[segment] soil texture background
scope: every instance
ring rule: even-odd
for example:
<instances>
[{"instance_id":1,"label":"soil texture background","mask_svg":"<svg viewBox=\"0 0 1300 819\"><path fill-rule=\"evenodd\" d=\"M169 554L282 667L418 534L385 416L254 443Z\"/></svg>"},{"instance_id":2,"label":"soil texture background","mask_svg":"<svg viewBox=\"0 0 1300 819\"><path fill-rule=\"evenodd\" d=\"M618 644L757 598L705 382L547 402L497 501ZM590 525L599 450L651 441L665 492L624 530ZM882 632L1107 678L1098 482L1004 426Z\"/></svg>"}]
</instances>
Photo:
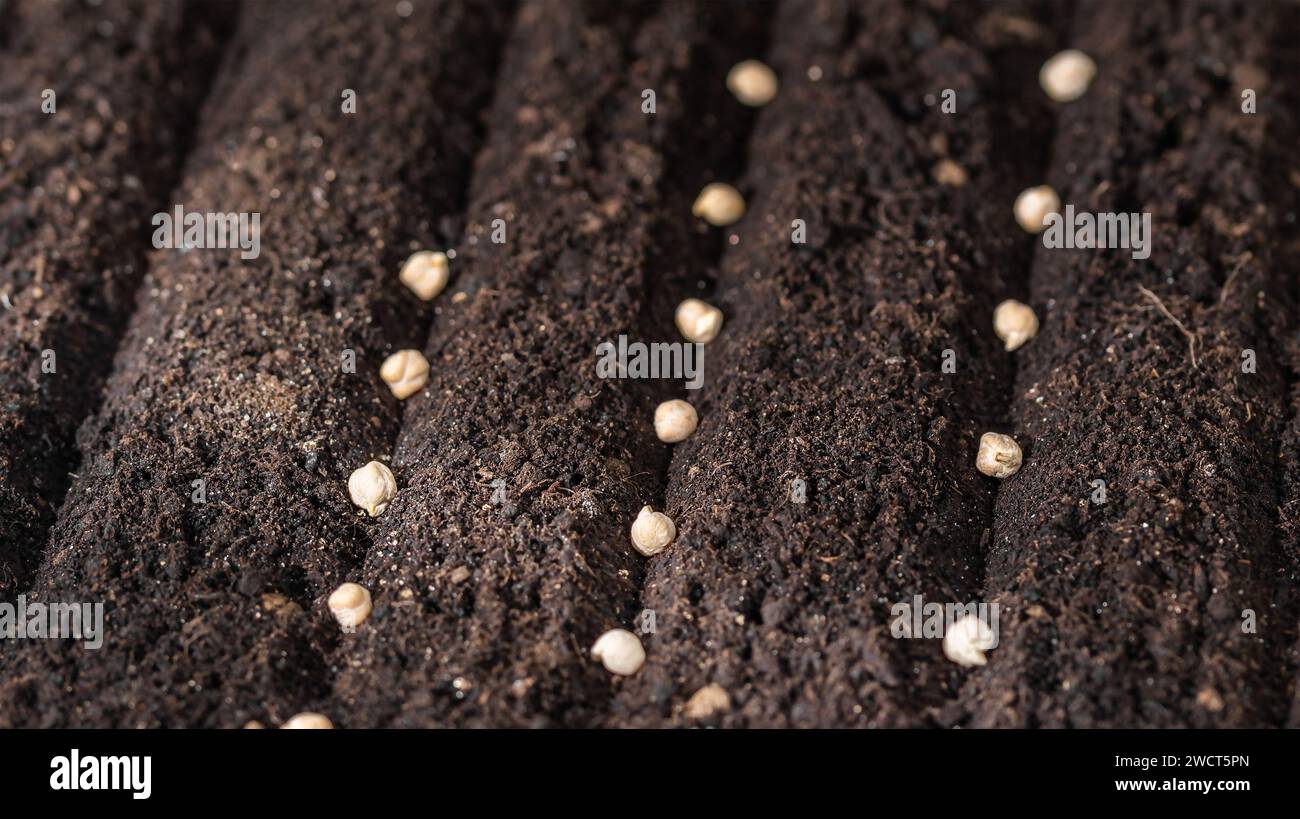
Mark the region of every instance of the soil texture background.
<instances>
[{"instance_id":1,"label":"soil texture background","mask_svg":"<svg viewBox=\"0 0 1300 819\"><path fill-rule=\"evenodd\" d=\"M1240 727L1300 725L1300 20L1294 3L933 0L253 2L18 0L0 5L0 604L103 603L105 642L0 638L0 727L240 727L318 711L340 727ZM1011 205L1022 190L1045 183L1079 211L1150 214L1150 251L1051 248L1016 224ZM718 306L726 320L704 353L703 381L600 377L597 348L608 342L681 342L673 311L687 297ZM899 634L896 607L923 601L996 606L998 641L981 667L952 662L939 639ZM260 250L154 247L152 217L179 206L190 212L260 214ZM1086 52L1098 71L1079 100L1054 102L1040 86L1039 67L1066 47ZM382 515L370 518L349 499L348 475L373 459L391 467L398 491ZM422 249L448 253L450 284L427 303L398 281L404 259ZM647 657L635 675L612 675L590 653L594 641L616 627L636 632ZM727 88L728 71L747 58L772 67L780 87L768 105L747 107ZM715 228L691 213L697 193L714 181L736 186L747 206L737 223ZM1009 298L1032 306L1041 328L1025 346L1008 352L992 330L994 307ZM974 468L984 432L1011 434L1023 449L1023 468L1000 481ZM379 368L397 350L420 350L431 365L426 385L399 402ZM675 521L675 540L650 558L634 551L628 530L647 504ZM679 444L655 436L655 406L676 397L696 407L699 429ZM340 629L326 600L345 581L369 589L374 611L355 629Z\"/></svg>"}]
</instances>

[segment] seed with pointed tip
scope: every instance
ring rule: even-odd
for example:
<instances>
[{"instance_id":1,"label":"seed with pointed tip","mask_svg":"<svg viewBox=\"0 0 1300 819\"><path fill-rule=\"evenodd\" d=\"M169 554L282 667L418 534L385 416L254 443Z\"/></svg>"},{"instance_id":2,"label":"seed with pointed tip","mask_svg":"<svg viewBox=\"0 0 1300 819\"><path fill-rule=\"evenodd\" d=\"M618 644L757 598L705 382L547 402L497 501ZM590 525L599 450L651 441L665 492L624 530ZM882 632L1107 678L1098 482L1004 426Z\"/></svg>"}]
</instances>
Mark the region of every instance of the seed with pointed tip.
<instances>
[{"instance_id":1,"label":"seed with pointed tip","mask_svg":"<svg viewBox=\"0 0 1300 819\"><path fill-rule=\"evenodd\" d=\"M638 637L625 629L612 629L601 635L591 648L591 655L593 659L600 661L607 671L622 676L628 676L636 673L644 664L646 657L645 651Z\"/></svg>"},{"instance_id":2,"label":"seed with pointed tip","mask_svg":"<svg viewBox=\"0 0 1300 819\"><path fill-rule=\"evenodd\" d=\"M634 547L638 552L647 557L655 555L666 549L676 536L675 523L664 513L655 511L648 505L643 507L631 528L631 537Z\"/></svg>"},{"instance_id":3,"label":"seed with pointed tip","mask_svg":"<svg viewBox=\"0 0 1300 819\"><path fill-rule=\"evenodd\" d=\"M732 225L744 215L746 207L743 197L733 186L725 183L711 183L704 188L697 197L692 207L692 214L703 219L713 226L722 227Z\"/></svg>"},{"instance_id":4,"label":"seed with pointed tip","mask_svg":"<svg viewBox=\"0 0 1300 819\"><path fill-rule=\"evenodd\" d=\"M367 589L355 583L347 582L339 586L329 597L327 603L330 610L339 624L346 628L352 628L361 624L369 617L372 611L371 595Z\"/></svg>"},{"instance_id":5,"label":"seed with pointed tip","mask_svg":"<svg viewBox=\"0 0 1300 819\"><path fill-rule=\"evenodd\" d=\"M995 334L1004 342L1006 351L1014 351L1034 337L1039 329L1039 322L1033 309L1024 303L1014 300L1005 300L994 309L993 323Z\"/></svg>"},{"instance_id":6,"label":"seed with pointed tip","mask_svg":"<svg viewBox=\"0 0 1300 819\"><path fill-rule=\"evenodd\" d=\"M1015 474L1022 465L1022 452L1020 447L1012 437L1004 434L988 432L981 436L976 462L977 469L982 473L994 478L1003 479Z\"/></svg>"},{"instance_id":7,"label":"seed with pointed tip","mask_svg":"<svg viewBox=\"0 0 1300 819\"><path fill-rule=\"evenodd\" d=\"M707 344L716 338L722 327L724 318L721 310L699 299L689 297L679 305L675 313L675 323L680 333L689 341L696 343Z\"/></svg>"},{"instance_id":8,"label":"seed with pointed tip","mask_svg":"<svg viewBox=\"0 0 1300 819\"><path fill-rule=\"evenodd\" d=\"M350 498L355 505L363 509L372 517L376 517L383 513L397 493L397 486L392 472L384 463L372 461L352 472L348 481L348 487Z\"/></svg>"},{"instance_id":9,"label":"seed with pointed tip","mask_svg":"<svg viewBox=\"0 0 1300 819\"><path fill-rule=\"evenodd\" d=\"M996 642L992 629L975 614L967 614L947 628L942 645L945 656L950 660L965 667L984 666L987 662L984 652L993 648Z\"/></svg>"},{"instance_id":10,"label":"seed with pointed tip","mask_svg":"<svg viewBox=\"0 0 1300 819\"><path fill-rule=\"evenodd\" d=\"M433 251L420 251L411 255L404 264L399 274L399 280L423 301L430 301L442 292L448 282L449 276L449 262L445 253Z\"/></svg>"},{"instance_id":11,"label":"seed with pointed tip","mask_svg":"<svg viewBox=\"0 0 1300 819\"><path fill-rule=\"evenodd\" d=\"M428 381L429 363L419 351L407 348L390 355L383 363L380 369L380 376L397 399L402 400L422 389Z\"/></svg>"}]
</instances>

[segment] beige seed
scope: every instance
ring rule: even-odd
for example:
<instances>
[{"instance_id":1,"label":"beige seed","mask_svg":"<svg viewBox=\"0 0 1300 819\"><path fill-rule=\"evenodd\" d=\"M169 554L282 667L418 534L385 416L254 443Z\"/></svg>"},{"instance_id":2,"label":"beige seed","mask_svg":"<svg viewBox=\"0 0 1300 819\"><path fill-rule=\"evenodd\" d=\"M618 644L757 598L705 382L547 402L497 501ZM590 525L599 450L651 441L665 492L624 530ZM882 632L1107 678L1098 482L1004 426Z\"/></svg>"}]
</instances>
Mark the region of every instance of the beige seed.
<instances>
[{"instance_id":1,"label":"beige seed","mask_svg":"<svg viewBox=\"0 0 1300 819\"><path fill-rule=\"evenodd\" d=\"M655 511L648 505L643 507L631 528L631 538L635 549L644 556L653 556L663 551L675 539L676 531L674 522L664 513Z\"/></svg>"},{"instance_id":2,"label":"beige seed","mask_svg":"<svg viewBox=\"0 0 1300 819\"><path fill-rule=\"evenodd\" d=\"M711 683L696 691L687 702L684 711L687 718L694 720L705 719L719 712L729 710L731 706L730 698L727 690L715 683Z\"/></svg>"},{"instance_id":3,"label":"beige seed","mask_svg":"<svg viewBox=\"0 0 1300 819\"><path fill-rule=\"evenodd\" d=\"M694 433L698 424L698 414L691 404L683 400L675 399L658 404L654 417L654 427L657 437L665 443L681 442Z\"/></svg>"},{"instance_id":4,"label":"beige seed","mask_svg":"<svg viewBox=\"0 0 1300 819\"><path fill-rule=\"evenodd\" d=\"M339 586L329 597L327 603L330 610L339 624L346 629L355 627L367 620L372 611L371 595L367 589L355 583L348 582Z\"/></svg>"},{"instance_id":5,"label":"beige seed","mask_svg":"<svg viewBox=\"0 0 1300 819\"><path fill-rule=\"evenodd\" d=\"M738 221L745 214L745 203L743 197L733 186L723 183L711 183L700 192L692 207L692 214L703 219L714 226L729 226Z\"/></svg>"},{"instance_id":6,"label":"beige seed","mask_svg":"<svg viewBox=\"0 0 1300 819\"><path fill-rule=\"evenodd\" d=\"M445 253L432 251L421 251L413 254L406 260L399 274L399 280L423 301L430 301L442 292L449 280L449 262Z\"/></svg>"},{"instance_id":7,"label":"beige seed","mask_svg":"<svg viewBox=\"0 0 1300 819\"><path fill-rule=\"evenodd\" d=\"M1212 687L1207 687L1202 689L1198 692L1196 700L1199 705L1208 710L1216 713L1222 711L1225 705L1224 701L1217 691Z\"/></svg>"},{"instance_id":8,"label":"beige seed","mask_svg":"<svg viewBox=\"0 0 1300 819\"><path fill-rule=\"evenodd\" d=\"M389 356L383 363L380 370L380 375L397 399L402 400L416 393L428 383L429 363L419 351L408 349L399 351Z\"/></svg>"},{"instance_id":9,"label":"beige seed","mask_svg":"<svg viewBox=\"0 0 1300 819\"><path fill-rule=\"evenodd\" d=\"M726 86L742 104L753 107L759 107L767 104L774 98L778 90L778 80L772 69L762 62L751 59L736 64L729 72L726 79Z\"/></svg>"},{"instance_id":10,"label":"beige seed","mask_svg":"<svg viewBox=\"0 0 1300 819\"><path fill-rule=\"evenodd\" d=\"M364 510L372 517L377 517L385 511L397 492L396 481L390 469L381 462L372 461L364 466L352 472L348 481L348 490L353 503Z\"/></svg>"},{"instance_id":11,"label":"beige seed","mask_svg":"<svg viewBox=\"0 0 1300 819\"><path fill-rule=\"evenodd\" d=\"M265 729L265 725L259 721L255 720L249 720L242 728L251 730L258 729Z\"/></svg>"},{"instance_id":12,"label":"beige seed","mask_svg":"<svg viewBox=\"0 0 1300 819\"><path fill-rule=\"evenodd\" d=\"M328 718L320 714L311 712L303 712L292 717L282 725L282 729L333 729L333 724Z\"/></svg>"},{"instance_id":13,"label":"beige seed","mask_svg":"<svg viewBox=\"0 0 1300 819\"><path fill-rule=\"evenodd\" d=\"M993 327L998 338L1003 341L1007 351L1014 351L1034 337L1039 329L1039 322L1032 307L1016 300L1010 299L1002 302L996 307L993 317Z\"/></svg>"},{"instance_id":14,"label":"beige seed","mask_svg":"<svg viewBox=\"0 0 1300 819\"><path fill-rule=\"evenodd\" d=\"M1016 220L1023 229L1030 233L1040 233L1046 227L1045 220L1049 214L1060 212L1061 204L1058 194L1049 186L1043 185L1026 189L1017 196L1013 208Z\"/></svg>"},{"instance_id":15,"label":"beige seed","mask_svg":"<svg viewBox=\"0 0 1300 819\"><path fill-rule=\"evenodd\" d=\"M1078 99L1086 92L1097 72L1097 65L1087 54L1075 49L1068 49L1058 53L1044 63L1040 71L1039 78L1040 85L1050 98L1058 102L1069 102Z\"/></svg>"},{"instance_id":16,"label":"beige seed","mask_svg":"<svg viewBox=\"0 0 1300 819\"><path fill-rule=\"evenodd\" d=\"M688 341L705 344L709 343L716 338L722 327L724 318L721 310L699 299L689 298L680 303L675 313L675 323L679 331Z\"/></svg>"},{"instance_id":17,"label":"beige seed","mask_svg":"<svg viewBox=\"0 0 1300 819\"><path fill-rule=\"evenodd\" d=\"M638 637L625 629L613 629L602 634L591 648L591 657L600 662L611 673L623 676L635 674L644 664L646 657L644 649Z\"/></svg>"},{"instance_id":18,"label":"beige seed","mask_svg":"<svg viewBox=\"0 0 1300 819\"><path fill-rule=\"evenodd\" d=\"M968 183L968 175L964 168L952 160L945 158L936 163L932 171L932 175L935 181L942 185L953 187L962 187Z\"/></svg>"},{"instance_id":19,"label":"beige seed","mask_svg":"<svg viewBox=\"0 0 1300 819\"><path fill-rule=\"evenodd\" d=\"M948 627L944 636L942 645L945 656L950 660L965 667L984 666L987 662L984 652L995 647L996 643L995 635L990 627L976 615L969 613Z\"/></svg>"},{"instance_id":20,"label":"beige seed","mask_svg":"<svg viewBox=\"0 0 1300 819\"><path fill-rule=\"evenodd\" d=\"M977 469L983 474L999 479L1003 479L1015 474L1022 466L1022 450L1012 437L1003 434L988 432L981 436L976 462Z\"/></svg>"}]
</instances>

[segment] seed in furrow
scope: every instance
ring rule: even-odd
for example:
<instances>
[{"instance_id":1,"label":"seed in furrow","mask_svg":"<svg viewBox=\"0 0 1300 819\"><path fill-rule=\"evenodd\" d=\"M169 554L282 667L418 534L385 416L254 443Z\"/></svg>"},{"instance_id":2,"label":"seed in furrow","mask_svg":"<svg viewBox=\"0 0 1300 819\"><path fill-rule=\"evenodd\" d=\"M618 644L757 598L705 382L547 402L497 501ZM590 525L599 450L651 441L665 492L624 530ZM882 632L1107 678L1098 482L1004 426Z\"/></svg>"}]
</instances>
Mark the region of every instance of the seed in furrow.
<instances>
[{"instance_id":1,"label":"seed in furrow","mask_svg":"<svg viewBox=\"0 0 1300 819\"><path fill-rule=\"evenodd\" d=\"M21 646L0 698L0 721L89 725L241 725L251 719L277 724L329 689L324 653L340 635L325 601L341 582L350 581L374 522L348 498L350 472L388 454L398 431L399 406L377 374L384 356L424 335L427 307L398 281L400 266L414 249L444 244L440 220L455 219L478 139L472 123L491 95L495 47L509 25L501 5L454 1L415 5L410 16L382 13L371 3L253 5L244 16L220 78L177 198L189 212L261 212L261 256L245 260L237 249L156 252L100 414L84 432L84 466L62 511L33 595L43 600L106 600L108 628L103 651L87 652L63 643ZM355 91L356 114L348 113L348 89Z\"/></svg>"},{"instance_id":2,"label":"seed in furrow","mask_svg":"<svg viewBox=\"0 0 1300 819\"><path fill-rule=\"evenodd\" d=\"M640 508L654 500L668 448L654 436L652 391L636 380L596 377L597 346L626 334L634 340L654 282L687 266L693 226L688 207L700 185L699 176L678 174L700 158L682 153L708 115L747 116L725 86L726 70L753 50L768 10L764 5L685 4L643 5L540 2L521 7L472 190L469 233L448 308L429 341L430 382L421 395L411 396L394 463L405 484L381 521L381 531L360 580L374 595L376 614L338 653L337 710L366 725L591 725L618 683L590 651L603 633L641 629L636 602L644 558L633 549L629 530ZM646 89L655 92L656 113L649 117L642 106ZM506 224L506 241L492 242L493 220ZM581 44L583 60L556 59ZM735 150L722 141L714 151Z\"/></svg>"},{"instance_id":3,"label":"seed in furrow","mask_svg":"<svg viewBox=\"0 0 1300 819\"><path fill-rule=\"evenodd\" d=\"M1095 57L1099 72L1085 95L1062 109L1048 180L1068 206L1096 213L1150 213L1149 259L1132 247L1109 250L1038 248L1031 281L1033 303L1046 306L1037 338L1017 352L1016 439L1028 445L1024 467L1000 488L987 564L987 592L1000 607L1000 641L989 662L962 690L962 704L974 726L1248 726L1279 722L1283 635L1292 629L1288 575L1273 544L1277 496L1274 460L1284 409L1283 363L1276 342L1281 313L1270 257L1270 213L1261 196L1261 150L1266 117L1244 115L1229 75L1266 63L1267 39L1259 36L1261 16L1237 17L1222 5L1192 3L1176 7L1114 3L1079 6L1070 44ZM1242 369L1246 349L1258 355L1258 367Z\"/></svg>"},{"instance_id":4,"label":"seed in furrow","mask_svg":"<svg viewBox=\"0 0 1300 819\"><path fill-rule=\"evenodd\" d=\"M918 6L861 9L856 3L786 3L776 24L770 63L781 77L781 92L761 114L749 154L754 192L736 244L723 258L716 299L728 322L714 344L696 433L674 448L665 505L679 532L672 546L650 560L641 604L656 615L657 631L645 639L647 665L625 683L610 710L609 725L689 724L706 716L734 726L894 726L923 724L954 688L962 670L944 657L939 639L901 639L891 624L899 604L968 602L979 591L981 542L996 486L973 468L978 438L999 414L1011 363L988 323L1022 236L989 192L1007 189L990 155L995 137L989 109L973 105L957 124L925 95L951 87L960 106L988 92L996 79L985 56ZM971 179L959 198L930 176L941 157L971 169ZM701 707L698 691L724 691L727 707ZM806 246L791 240L796 218L807 225Z\"/></svg>"}]
</instances>

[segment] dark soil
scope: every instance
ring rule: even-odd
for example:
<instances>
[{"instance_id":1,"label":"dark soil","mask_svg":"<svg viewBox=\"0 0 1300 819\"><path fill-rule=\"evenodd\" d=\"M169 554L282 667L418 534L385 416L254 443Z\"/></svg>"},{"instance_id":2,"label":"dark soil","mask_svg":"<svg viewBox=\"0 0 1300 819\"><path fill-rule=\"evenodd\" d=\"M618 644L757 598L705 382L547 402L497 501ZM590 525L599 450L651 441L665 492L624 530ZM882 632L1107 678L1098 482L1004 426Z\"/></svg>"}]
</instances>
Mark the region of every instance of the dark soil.
<instances>
[{"instance_id":1,"label":"dark soil","mask_svg":"<svg viewBox=\"0 0 1300 819\"><path fill-rule=\"evenodd\" d=\"M244 263L235 249L155 253L101 413L83 431L83 466L54 531L33 595L43 599L108 600L108 641L95 654L64 644L23 646L0 698L8 721L135 725L238 725L248 718L281 721L329 687L323 655L338 628L325 628L324 598L364 555L369 531L346 494L350 471L389 452L398 429L399 407L376 373L384 355L423 336L429 318L395 275L411 248L442 244L453 231L478 138L477 118L490 99L496 51L510 17L500 5L447 2L422 6L407 19L375 12L372 5L267 4L247 8L212 96L177 199L190 211L261 211L262 257ZM357 91L357 114L340 111L345 87ZM206 503L192 501L194 480L206 480ZM345 349L357 353L355 375L341 366Z\"/></svg>"},{"instance_id":2,"label":"dark soil","mask_svg":"<svg viewBox=\"0 0 1300 819\"><path fill-rule=\"evenodd\" d=\"M597 379L595 349L622 334L645 341L638 329L661 272L678 275L691 265L690 207L710 160L736 151L742 136L720 123L747 119L723 84L728 67L762 49L767 7L670 4L664 6L540 3L522 9L502 72L489 141L476 167L466 239L459 246L453 295L429 342L433 376L424 394L409 400L393 464L403 490L383 517L360 581L383 598L370 625L343 643L336 691L343 719L361 725L578 725L596 722L611 691L610 675L586 655L603 630L633 623L644 559L630 549L628 530L642 504L657 502L656 483L669 450L653 436L651 393L637 381ZM492 218L506 219L508 242L490 242ZM656 114L643 113L641 91L656 90ZM494 485L503 489L504 503L493 503Z\"/></svg>"},{"instance_id":3,"label":"dark soil","mask_svg":"<svg viewBox=\"0 0 1300 819\"><path fill-rule=\"evenodd\" d=\"M1300 580L1300 323L1293 318L1300 314L1300 173L1300 157L1294 148L1300 139L1300 88L1294 83L1272 81L1269 95L1277 101L1271 106L1267 137L1265 189L1273 208L1273 231L1279 241L1274 260L1276 273L1281 283L1285 309L1292 318L1283 346L1289 362L1289 423L1281 437L1279 459L1282 476L1278 525L1279 540L1293 589ZM1272 39L1274 48L1268 71L1272 79L1300 76L1300 40L1293 35L1300 30L1300 7L1292 6L1284 10ZM1287 725L1300 728L1300 644L1299 640L1292 648L1289 665L1291 680L1291 710Z\"/></svg>"},{"instance_id":4,"label":"dark soil","mask_svg":"<svg viewBox=\"0 0 1300 819\"><path fill-rule=\"evenodd\" d=\"M1061 111L1049 180L1067 201L1092 211L1150 211L1155 229L1151 259L1135 262L1126 251L1037 251L1030 285L1044 330L1017 355L1016 436L1031 445L1025 467L999 492L986 581L987 594L1001 606L1003 640L992 663L963 690L962 703L976 726L1238 726L1276 724L1282 714L1284 653L1294 631L1293 567L1274 542L1278 471L1274 455L1286 416L1281 277L1271 258L1273 222L1263 197L1265 116L1242 116L1235 77L1254 76L1268 69L1268 42L1258 31L1279 25L1266 7L1247 17L1226 6L1083 5L1075 16L1070 40L1097 58L1101 73L1083 100ZM1242 374L1242 350L1256 352L1258 372ZM1105 503L1093 502L1093 479L1106 481ZM1255 633L1242 626L1247 608L1258 617Z\"/></svg>"},{"instance_id":5,"label":"dark soil","mask_svg":"<svg viewBox=\"0 0 1300 819\"><path fill-rule=\"evenodd\" d=\"M145 270L148 246L143 229L176 181L201 102L229 28L227 10L172 2L118 2L75 13L71 4L33 0L4 11L4 67L0 74L0 298L0 507L0 599L11 599L24 589L37 569L48 532L77 463L75 430L95 408L119 337L134 307L133 294ZM55 92L53 114L42 110L45 89ZM53 373L44 367L44 351L52 352Z\"/></svg>"},{"instance_id":6,"label":"dark soil","mask_svg":"<svg viewBox=\"0 0 1300 819\"><path fill-rule=\"evenodd\" d=\"M1242 726L1300 724L1300 359L1297 135L1300 11L1281 3L780 0L770 3L445 0L319 3L27 3L0 7L0 597L106 603L108 634L100 651L57 640L0 640L0 726L236 726L319 710L341 726ZM1047 250L1011 218L1018 191L1046 182L1082 210L1152 213L1153 252ZM606 341L680 341L671 313L689 295L720 305L727 323L705 354L705 384L598 378L596 347ZM977 670L946 660L938 639L895 639L893 607L919 596L930 603L998 603L1001 641ZM150 250L150 216L179 202L189 211L261 213L261 257L243 261L236 250ZM1037 85L1043 60L1070 45L1093 55L1101 72L1080 101L1052 104ZM599 633L642 625L654 613L644 669L614 678L588 655ZM347 498L347 475L373 458L391 463L400 491L383 516L368 519ZM448 290L426 305L397 281L401 261L423 248L454 251ZM763 110L742 107L724 87L728 69L748 57L775 68L782 89ZM376 375L386 354L421 347L433 365L426 389L399 403ZM735 227L710 228L689 214L696 192L715 179L738 185L749 211ZM1043 325L1037 337L1009 354L990 330L993 307L1007 297L1032 303ZM1023 470L1000 483L973 468L982 432L1013 433L1026 451ZM690 399L702 418L694 437L670 447L653 436L653 409L667 396ZM675 519L678 539L653 559L633 552L628 529L644 503ZM355 633L341 633L324 600L345 579L370 588L375 612ZM711 682L727 689L731 707L701 719L685 703ZM941 160L965 170L961 186L935 177ZM1259 88L1258 115L1239 110L1244 86ZM39 113L44 87L58 88L58 114ZM57 351L57 374L40 372L43 349ZM342 113L343 89L356 91L357 113Z\"/></svg>"},{"instance_id":7,"label":"dark soil","mask_svg":"<svg viewBox=\"0 0 1300 819\"><path fill-rule=\"evenodd\" d=\"M865 10L852 3L788 3L777 22L771 61L785 82L779 99L762 115L750 153L753 208L739 229L740 243L723 258L717 298L730 322L713 347L699 433L677 448L668 477L668 511L680 528L676 545L651 562L642 602L657 613L659 632L648 640L651 661L617 698L610 723L659 724L705 683L720 683L733 698L726 725L914 725L959 679L933 641L892 639L890 607L917 594L943 602L977 595L983 539L995 486L971 468L975 442L1001 413L1011 364L985 331L995 301L1013 290L1029 244L1005 213L1016 183L1031 174L1041 127L1015 135L979 104L996 84L993 64L973 47L948 39L950 21L913 6ZM958 191L933 182L931 168L945 156L964 166L973 181ZM924 102L926 93L950 87L972 111L960 119ZM1031 73L1002 100L1022 113L1039 107ZM792 245L789 225L797 217L808 223L808 245ZM939 372L945 349L957 353L957 373ZM791 501L794 480L805 482L807 503ZM1048 30L1038 30L1030 51L1047 46ZM1003 27L992 23L984 33L995 39Z\"/></svg>"}]
</instances>

